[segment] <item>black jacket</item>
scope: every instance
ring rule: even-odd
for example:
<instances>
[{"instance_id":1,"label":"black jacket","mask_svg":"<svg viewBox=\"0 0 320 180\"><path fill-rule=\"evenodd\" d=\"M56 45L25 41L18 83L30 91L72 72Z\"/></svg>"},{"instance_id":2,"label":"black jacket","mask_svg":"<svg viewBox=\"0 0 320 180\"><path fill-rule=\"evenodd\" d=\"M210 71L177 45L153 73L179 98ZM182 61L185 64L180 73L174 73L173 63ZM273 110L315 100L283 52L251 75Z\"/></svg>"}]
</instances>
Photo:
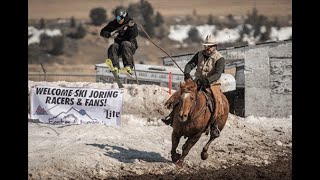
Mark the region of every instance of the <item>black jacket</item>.
<instances>
[{"instance_id":1,"label":"black jacket","mask_svg":"<svg viewBox=\"0 0 320 180\"><path fill-rule=\"evenodd\" d=\"M118 35L114 40L114 42L119 44L123 41L129 41L135 45L135 46L137 50L138 46L136 38L138 35L138 29L136 24L133 25L135 26L129 27L131 26L126 26L129 28L124 31L120 31ZM131 17L127 15L124 20L124 22L123 24L119 24L115 18L114 20L109 22L106 26L102 28L100 32L100 36L108 38L107 35L108 34L128 23L128 22L133 19Z\"/></svg>"}]
</instances>

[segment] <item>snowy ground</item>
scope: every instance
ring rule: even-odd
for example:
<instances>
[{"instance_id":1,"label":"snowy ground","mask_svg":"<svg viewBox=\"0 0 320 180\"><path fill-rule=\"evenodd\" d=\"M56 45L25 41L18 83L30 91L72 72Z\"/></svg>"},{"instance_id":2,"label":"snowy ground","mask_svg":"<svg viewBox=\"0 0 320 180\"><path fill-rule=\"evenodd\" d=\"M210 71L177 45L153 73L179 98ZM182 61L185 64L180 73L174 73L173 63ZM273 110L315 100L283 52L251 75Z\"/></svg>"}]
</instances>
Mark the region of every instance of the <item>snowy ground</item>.
<instances>
[{"instance_id":1,"label":"snowy ground","mask_svg":"<svg viewBox=\"0 0 320 180\"><path fill-rule=\"evenodd\" d=\"M123 111L122 119L124 124L120 127L101 125L57 125L45 124L29 119L28 130L28 167L29 179L200 179L209 179L213 178L224 179L292 179L292 118L275 118L253 117L241 118L230 114L227 123L220 136L211 145L208 152L210 157L205 161L201 160L200 155L202 149L209 137L203 135L190 152L186 159L184 167L179 169L171 162L170 153L172 128L163 124L159 119L169 113L163 106L164 101L169 97L168 89L153 85L125 85ZM117 84L90 83L44 82L35 82L29 81L29 90L32 85L38 84L58 85L66 87L81 87L85 86L99 88L111 88ZM184 139L182 138L178 148L180 152Z\"/></svg>"}]
</instances>

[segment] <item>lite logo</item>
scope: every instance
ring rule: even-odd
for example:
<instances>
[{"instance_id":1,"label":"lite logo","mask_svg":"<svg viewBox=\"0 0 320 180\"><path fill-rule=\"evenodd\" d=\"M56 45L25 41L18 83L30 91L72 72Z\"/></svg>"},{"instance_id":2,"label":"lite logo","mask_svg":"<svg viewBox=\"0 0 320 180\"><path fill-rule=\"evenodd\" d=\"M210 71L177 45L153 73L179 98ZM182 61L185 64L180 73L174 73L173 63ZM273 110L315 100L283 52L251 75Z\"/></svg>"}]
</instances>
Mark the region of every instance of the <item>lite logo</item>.
<instances>
[{"instance_id":1,"label":"lite logo","mask_svg":"<svg viewBox=\"0 0 320 180\"><path fill-rule=\"evenodd\" d=\"M106 110L105 108L104 112L106 113L106 118L109 119L117 117L120 117L120 112L113 111L111 110Z\"/></svg>"}]
</instances>

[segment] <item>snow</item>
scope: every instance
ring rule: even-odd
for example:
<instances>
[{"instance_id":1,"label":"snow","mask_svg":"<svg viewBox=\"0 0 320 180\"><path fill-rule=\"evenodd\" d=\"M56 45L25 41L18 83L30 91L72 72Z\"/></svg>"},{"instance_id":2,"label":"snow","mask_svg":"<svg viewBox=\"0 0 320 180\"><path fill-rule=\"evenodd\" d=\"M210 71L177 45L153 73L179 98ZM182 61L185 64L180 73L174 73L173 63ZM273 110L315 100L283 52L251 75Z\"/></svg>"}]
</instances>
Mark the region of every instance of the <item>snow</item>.
<instances>
[{"instance_id":1,"label":"snow","mask_svg":"<svg viewBox=\"0 0 320 180\"><path fill-rule=\"evenodd\" d=\"M40 43L40 36L43 34L45 34L51 37L54 36L62 36L62 33L60 29L43 29L39 30L33 26L29 26L28 29L28 36L32 36L29 38L28 39L28 47L31 44L36 43Z\"/></svg>"},{"instance_id":2,"label":"snow","mask_svg":"<svg viewBox=\"0 0 320 180\"><path fill-rule=\"evenodd\" d=\"M199 36L203 39L209 34L214 34L218 43L232 43L236 41L236 40L240 38L240 32L242 28L242 25L237 26L236 28L232 29L225 28L221 30L217 30L216 26L214 25L204 25L194 27L199 31ZM194 26L190 25L172 25L174 26L170 26L169 35L168 37L173 40L178 41L181 43L186 39L188 38L188 34L189 30ZM278 30L274 27L271 28L271 32L270 39L273 40L285 40L290 38L292 34L292 27L282 27ZM252 28L252 25L248 24L244 25L251 30L249 34L244 36L246 37L241 40L244 42L248 42L252 44L256 43L259 39L260 38L254 38L253 35L254 32ZM265 26L261 26L261 32L265 32L266 31L266 27Z\"/></svg>"},{"instance_id":3,"label":"snow","mask_svg":"<svg viewBox=\"0 0 320 180\"><path fill-rule=\"evenodd\" d=\"M234 42L238 39L240 38L239 29L240 28L231 29L226 28L222 29L223 30L217 32L216 36L217 42L222 43L229 43Z\"/></svg>"},{"instance_id":4,"label":"snow","mask_svg":"<svg viewBox=\"0 0 320 180\"><path fill-rule=\"evenodd\" d=\"M217 30L216 26L207 24L198 26L186 25L178 25L180 24L171 26L170 25L168 38L177 41L181 43L188 38L188 33L193 26L199 31L199 36L203 39L209 34L213 34L216 36L217 42L222 43L231 43L235 41L240 38L240 31L242 28L242 24L235 28L231 29L225 28L221 30ZM40 43L40 38L41 34L46 34L49 36L61 36L62 34L61 29L43 29L39 30L33 26L28 26L28 36L32 36L28 40L28 45L35 43ZM282 27L278 30L276 27L272 27L271 30L270 40L282 40L289 39L292 35L292 27ZM252 36L254 31L251 31L250 35L245 35L245 38L241 39L245 42L253 44L260 39L258 38L254 39ZM261 32L265 32L267 27L263 26L261 28ZM252 29L252 25L246 24L249 29Z\"/></svg>"},{"instance_id":5,"label":"snow","mask_svg":"<svg viewBox=\"0 0 320 180\"><path fill-rule=\"evenodd\" d=\"M182 42L184 39L188 38L188 33L192 27L192 25L177 25L173 26L170 26L168 38L176 41Z\"/></svg>"},{"instance_id":6,"label":"snow","mask_svg":"<svg viewBox=\"0 0 320 180\"><path fill-rule=\"evenodd\" d=\"M292 27L283 27L278 30L277 28L273 27L272 26L270 36L271 40L276 40L274 41L280 40L284 40L289 39L292 35Z\"/></svg>"},{"instance_id":7,"label":"snow","mask_svg":"<svg viewBox=\"0 0 320 180\"><path fill-rule=\"evenodd\" d=\"M186 168L179 170L171 161L170 152L172 127L164 124L160 119L168 114L169 110L164 108L163 103L170 97L168 88L152 85L124 84L124 91L122 119L122 126L113 126L98 124L60 125L44 124L29 119L28 128L28 169L29 179L105 179L120 178L126 175L154 174L155 175L192 173L200 169L214 169L227 168L239 164L258 166L275 163L278 158L290 158L292 154L292 117L284 118L271 118L250 116L243 118L229 114L228 120L220 135L211 145L208 151L210 157L206 160L201 160L200 155L202 148L210 137L203 135L191 150L185 160ZM63 81L51 82L40 82L28 81L28 93L30 93L30 88L35 85L50 85L66 87L86 87L108 89L117 87L116 83L67 82ZM181 153L181 148L186 139L182 138L177 150Z\"/></svg>"}]
</instances>

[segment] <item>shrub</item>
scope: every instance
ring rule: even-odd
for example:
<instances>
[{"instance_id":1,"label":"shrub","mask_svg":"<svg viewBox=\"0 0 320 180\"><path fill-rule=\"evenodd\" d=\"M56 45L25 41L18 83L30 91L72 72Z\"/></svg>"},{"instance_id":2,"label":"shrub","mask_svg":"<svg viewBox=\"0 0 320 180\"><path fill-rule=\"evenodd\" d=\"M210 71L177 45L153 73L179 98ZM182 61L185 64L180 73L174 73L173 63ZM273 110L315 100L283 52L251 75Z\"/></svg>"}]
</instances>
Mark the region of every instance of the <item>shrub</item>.
<instances>
[{"instance_id":1,"label":"shrub","mask_svg":"<svg viewBox=\"0 0 320 180\"><path fill-rule=\"evenodd\" d=\"M141 25L143 29L147 32L150 37L153 37L155 34L155 21L153 13L154 11L151 5L148 1L142 0L140 0L140 2L130 4L127 9L128 13L135 21ZM145 33L139 33L141 36L146 37Z\"/></svg>"},{"instance_id":2,"label":"shrub","mask_svg":"<svg viewBox=\"0 0 320 180\"><path fill-rule=\"evenodd\" d=\"M40 45L41 49L48 53L52 55L59 55L63 54L64 44L64 37L62 36L49 36L45 34L42 34L40 37Z\"/></svg>"},{"instance_id":3,"label":"shrub","mask_svg":"<svg viewBox=\"0 0 320 180\"><path fill-rule=\"evenodd\" d=\"M194 42L198 42L202 40L199 35L199 34L198 30L194 27L193 27L189 30L188 35L190 40Z\"/></svg>"},{"instance_id":4,"label":"shrub","mask_svg":"<svg viewBox=\"0 0 320 180\"><path fill-rule=\"evenodd\" d=\"M164 24L160 25L159 27L155 28L155 36L160 39L163 39L169 35L169 28Z\"/></svg>"},{"instance_id":5,"label":"shrub","mask_svg":"<svg viewBox=\"0 0 320 180\"><path fill-rule=\"evenodd\" d=\"M238 23L237 22L232 14L229 14L227 17L228 21L226 26L228 27L226 28L231 28L232 29L236 27L237 27Z\"/></svg>"},{"instance_id":6,"label":"shrub","mask_svg":"<svg viewBox=\"0 0 320 180\"><path fill-rule=\"evenodd\" d=\"M243 26L242 32L240 32L242 38L245 34L249 36L251 36L251 32L253 31L253 38L257 38L257 41L266 41L270 39L271 28L272 22L270 22L266 16L258 14L258 11L255 7L252 11L252 13L248 13L247 17L245 20L244 24L245 24L248 24L252 26L252 29L249 30L246 26L246 25ZM265 29L262 31L260 30ZM264 28L261 27L265 26L264 27Z\"/></svg>"},{"instance_id":7,"label":"shrub","mask_svg":"<svg viewBox=\"0 0 320 180\"><path fill-rule=\"evenodd\" d=\"M98 26L99 26L106 22L107 18L106 11L104 8L100 7L96 8L91 9L90 14L91 21L93 25Z\"/></svg>"},{"instance_id":8,"label":"shrub","mask_svg":"<svg viewBox=\"0 0 320 180\"><path fill-rule=\"evenodd\" d=\"M76 26L76 22L74 17L71 17L70 22L70 27L73 28Z\"/></svg>"},{"instance_id":9,"label":"shrub","mask_svg":"<svg viewBox=\"0 0 320 180\"><path fill-rule=\"evenodd\" d=\"M87 33L86 29L81 25L83 24L79 24L77 28L76 27L75 31L70 31L72 32L67 33L67 36L74 39L79 39L83 38L86 34Z\"/></svg>"},{"instance_id":10,"label":"shrub","mask_svg":"<svg viewBox=\"0 0 320 180\"><path fill-rule=\"evenodd\" d=\"M161 15L158 11L155 17L155 26L157 27L163 24L164 22L162 15Z\"/></svg>"},{"instance_id":11,"label":"shrub","mask_svg":"<svg viewBox=\"0 0 320 180\"><path fill-rule=\"evenodd\" d=\"M44 29L46 27L45 20L42 18L41 17L39 24L39 29Z\"/></svg>"},{"instance_id":12,"label":"shrub","mask_svg":"<svg viewBox=\"0 0 320 180\"><path fill-rule=\"evenodd\" d=\"M214 24L213 15L211 13L208 18L207 24L209 25L213 25Z\"/></svg>"}]
</instances>

